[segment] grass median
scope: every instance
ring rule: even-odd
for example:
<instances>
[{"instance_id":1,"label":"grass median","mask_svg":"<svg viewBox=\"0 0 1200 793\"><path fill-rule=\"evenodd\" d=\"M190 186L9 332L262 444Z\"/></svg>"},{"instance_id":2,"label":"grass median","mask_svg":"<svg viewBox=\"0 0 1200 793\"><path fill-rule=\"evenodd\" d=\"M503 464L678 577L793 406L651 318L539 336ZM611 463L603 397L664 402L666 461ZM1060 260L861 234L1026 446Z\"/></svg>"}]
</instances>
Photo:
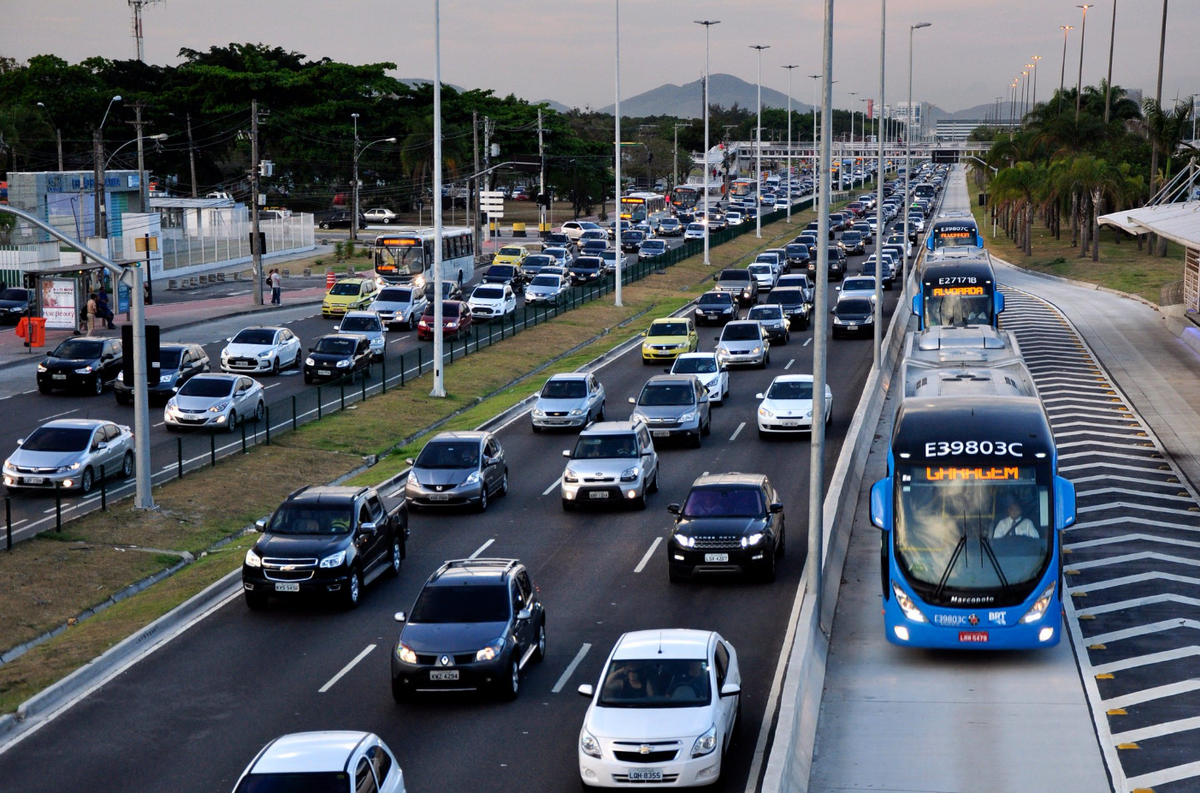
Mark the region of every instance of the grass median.
<instances>
[{"instance_id":1,"label":"grass median","mask_svg":"<svg viewBox=\"0 0 1200 793\"><path fill-rule=\"evenodd\" d=\"M154 489L158 511L134 511L127 501L68 523L61 534L45 533L0 556L0 584L6 596L0 609L0 651L5 651L63 625L136 582L176 564L187 554L197 560L164 580L114 604L0 667L0 713L13 712L21 702L81 666L237 567L253 538L243 537L214 550L205 550L273 509L290 492L301 485L331 481L361 465L363 455L387 455L380 463L354 479L356 483L376 483L397 472L424 442L423 436L398 449L397 443L446 418L442 429L472 428L538 390L550 374L572 370L637 335L652 319L671 314L706 289L719 268L748 262L757 251L788 242L815 215L806 211L794 213L791 225L778 221L764 226L761 240L748 233L711 249L712 266L705 266L699 254L623 288L624 307L614 307L611 297L599 299L453 363L446 370L447 399L429 398L430 374L275 439L271 446L261 446ZM610 331L565 358L556 356L604 332Z\"/></svg>"}]
</instances>

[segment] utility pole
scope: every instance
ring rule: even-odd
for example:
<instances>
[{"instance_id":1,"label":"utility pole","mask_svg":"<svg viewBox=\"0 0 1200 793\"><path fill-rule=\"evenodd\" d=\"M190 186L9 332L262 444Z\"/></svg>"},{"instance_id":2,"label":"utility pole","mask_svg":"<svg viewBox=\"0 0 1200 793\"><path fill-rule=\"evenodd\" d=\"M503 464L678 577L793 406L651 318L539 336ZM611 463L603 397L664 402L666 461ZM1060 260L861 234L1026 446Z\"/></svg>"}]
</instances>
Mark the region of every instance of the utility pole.
<instances>
[{"instance_id":1,"label":"utility pole","mask_svg":"<svg viewBox=\"0 0 1200 793\"><path fill-rule=\"evenodd\" d=\"M55 127L56 142L57 146L58 168L59 172L64 171L64 163L61 130L55 122L52 115L46 105L42 102L37 102L36 105L42 108L46 113L51 122Z\"/></svg>"},{"instance_id":2,"label":"utility pole","mask_svg":"<svg viewBox=\"0 0 1200 793\"><path fill-rule=\"evenodd\" d=\"M143 127L151 123L142 121L142 110L147 106L141 101L135 101L132 105L135 112L135 120L125 122L136 128L137 152L138 163L140 211L144 213L149 212L148 193L148 187L144 163Z\"/></svg>"},{"instance_id":3,"label":"utility pole","mask_svg":"<svg viewBox=\"0 0 1200 793\"><path fill-rule=\"evenodd\" d=\"M105 191L104 178L104 149L102 128L98 128L93 132L94 183L93 187L94 213L93 219L96 236L103 238L107 237L104 195Z\"/></svg>"},{"instance_id":4,"label":"utility pole","mask_svg":"<svg viewBox=\"0 0 1200 793\"><path fill-rule=\"evenodd\" d=\"M359 214L359 180L358 164L360 153L360 142L357 132L357 121L359 117L359 113L352 113L353 127L352 186L352 204L350 232L349 239L356 242L358 238Z\"/></svg>"},{"instance_id":5,"label":"utility pole","mask_svg":"<svg viewBox=\"0 0 1200 793\"><path fill-rule=\"evenodd\" d=\"M475 210L472 223L474 244L474 254L477 260L482 256L480 209L479 192L480 192L479 179L480 164L478 115L476 110L472 110L474 167L473 188L475 199Z\"/></svg>"},{"instance_id":6,"label":"utility pole","mask_svg":"<svg viewBox=\"0 0 1200 793\"><path fill-rule=\"evenodd\" d=\"M546 199L545 168L543 117L542 110L539 106L538 113L538 144L540 169L539 174L539 191L538 195L539 209L539 238L545 238L548 232L546 216L546 205L549 201Z\"/></svg>"},{"instance_id":7,"label":"utility pole","mask_svg":"<svg viewBox=\"0 0 1200 793\"><path fill-rule=\"evenodd\" d=\"M485 190L491 190L493 176L490 170L490 139L492 127L492 122L490 118L485 116L483 121L484 137L483 155L484 159L485 181ZM491 237L493 224L491 217L489 215L488 224L488 236Z\"/></svg>"},{"instance_id":8,"label":"utility pole","mask_svg":"<svg viewBox=\"0 0 1200 793\"><path fill-rule=\"evenodd\" d=\"M882 306L883 298L881 289L882 263L879 254L884 239L886 223L884 217L884 193L885 171L884 142L885 135L881 122L878 136L877 203L875 209L877 222L876 243L876 258L874 292L876 302L875 307L873 337L873 354L875 367L878 371L882 366ZM886 22L887 0L881 0L880 47L880 63L879 102L881 121L885 105ZM907 212L907 198L903 204L903 211Z\"/></svg>"},{"instance_id":9,"label":"utility pole","mask_svg":"<svg viewBox=\"0 0 1200 793\"><path fill-rule=\"evenodd\" d=\"M142 18L142 9L146 6L162 1L160 0L128 0L128 4L133 10L133 34L135 38L136 46L136 57L138 61L144 62L144 52Z\"/></svg>"},{"instance_id":10,"label":"utility pole","mask_svg":"<svg viewBox=\"0 0 1200 793\"><path fill-rule=\"evenodd\" d=\"M720 20L695 20L695 24L703 25L705 33L705 65L703 83L704 152L703 157L703 178L704 218L703 261L706 266L711 265L710 254L710 228L711 214L709 194L709 187L711 166L709 161L710 153L709 81L710 77L710 32L713 25L720 24Z\"/></svg>"},{"instance_id":11,"label":"utility pole","mask_svg":"<svg viewBox=\"0 0 1200 793\"><path fill-rule=\"evenodd\" d=\"M251 188L251 248L254 286L252 290L254 306L263 306L262 277L262 255L259 232L259 118L256 99L252 99L251 110L251 168L250 172Z\"/></svg>"},{"instance_id":12,"label":"utility pole","mask_svg":"<svg viewBox=\"0 0 1200 793\"><path fill-rule=\"evenodd\" d=\"M756 208L756 237L761 239L762 189L761 147L762 141L762 111L761 90L762 86L761 73L761 63L762 51L770 47L768 45L751 45L751 48L757 51L758 68L756 146L756 194L755 198Z\"/></svg>"},{"instance_id":13,"label":"utility pole","mask_svg":"<svg viewBox=\"0 0 1200 793\"><path fill-rule=\"evenodd\" d=\"M1117 4L1117 0L1113 0L1113 5L1112 20L1110 38L1110 49L1106 84L1105 111L1104 121L1106 125L1109 123L1111 114L1112 74L1113 56L1115 45L1115 35Z\"/></svg>"},{"instance_id":14,"label":"utility pole","mask_svg":"<svg viewBox=\"0 0 1200 793\"><path fill-rule=\"evenodd\" d=\"M690 128L690 123L674 123L674 143L673 166L673 178L671 186L672 190L679 185L678 168L678 129L682 127L685 128Z\"/></svg>"},{"instance_id":15,"label":"utility pole","mask_svg":"<svg viewBox=\"0 0 1200 793\"><path fill-rule=\"evenodd\" d=\"M621 131L620 98L620 29L619 0L614 0L615 10L615 55L614 158L615 181L614 192L614 242L616 250L615 286L614 303L615 307L623 307L623 274L621 245L622 241L621 218L621 166L622 154Z\"/></svg>"},{"instance_id":16,"label":"utility pole","mask_svg":"<svg viewBox=\"0 0 1200 793\"><path fill-rule=\"evenodd\" d=\"M195 160L195 153L190 116L190 112L186 114L186 121L188 138L190 171L191 177L191 193L193 198L198 197L198 190Z\"/></svg>"},{"instance_id":17,"label":"utility pole","mask_svg":"<svg viewBox=\"0 0 1200 793\"><path fill-rule=\"evenodd\" d=\"M787 178L786 219L787 223L791 224L792 192L792 168L791 164L793 139L792 132L792 72L799 65L785 65L781 67L788 71L788 95L787 124L787 154L786 158Z\"/></svg>"}]
</instances>

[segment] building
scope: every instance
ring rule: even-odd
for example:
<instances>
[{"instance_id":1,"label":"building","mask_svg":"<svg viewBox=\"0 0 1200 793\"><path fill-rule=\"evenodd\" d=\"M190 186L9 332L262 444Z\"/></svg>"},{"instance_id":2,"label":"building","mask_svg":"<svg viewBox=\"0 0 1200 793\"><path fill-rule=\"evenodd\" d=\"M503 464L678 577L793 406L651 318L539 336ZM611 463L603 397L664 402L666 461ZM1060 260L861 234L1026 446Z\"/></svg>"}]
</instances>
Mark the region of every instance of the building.
<instances>
[{"instance_id":1,"label":"building","mask_svg":"<svg viewBox=\"0 0 1200 793\"><path fill-rule=\"evenodd\" d=\"M912 131L910 138L915 141L930 138L934 133L934 128L931 116L931 105L926 102L916 102L912 103L910 112L908 102L899 102L895 104L894 117L901 125L907 126L911 125Z\"/></svg>"},{"instance_id":2,"label":"building","mask_svg":"<svg viewBox=\"0 0 1200 793\"><path fill-rule=\"evenodd\" d=\"M991 119L964 119L945 118L936 120L935 131L935 137L940 142L954 142L965 141L975 129L981 126L1006 132L1020 128L1020 123L1015 121Z\"/></svg>"},{"instance_id":3,"label":"building","mask_svg":"<svg viewBox=\"0 0 1200 793\"><path fill-rule=\"evenodd\" d=\"M97 238L99 226L95 217L95 180L93 171L9 172L9 204L37 216L66 235L79 239ZM139 174L136 170L110 171L104 173L103 208L108 236L120 236L122 229L122 215L149 211L140 203ZM19 224L13 236L13 244L49 242L49 235L25 224Z\"/></svg>"}]
</instances>

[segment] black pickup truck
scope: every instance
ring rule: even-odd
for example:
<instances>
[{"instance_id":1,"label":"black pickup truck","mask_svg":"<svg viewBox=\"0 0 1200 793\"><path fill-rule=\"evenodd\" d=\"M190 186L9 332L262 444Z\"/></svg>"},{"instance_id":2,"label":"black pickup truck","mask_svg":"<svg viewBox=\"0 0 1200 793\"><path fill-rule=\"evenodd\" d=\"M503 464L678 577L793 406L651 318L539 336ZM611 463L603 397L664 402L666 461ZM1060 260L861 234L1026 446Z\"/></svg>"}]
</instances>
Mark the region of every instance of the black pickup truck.
<instances>
[{"instance_id":1,"label":"black pickup truck","mask_svg":"<svg viewBox=\"0 0 1200 793\"><path fill-rule=\"evenodd\" d=\"M293 598L308 595L336 598L345 608L357 607L363 587L384 574L397 575L406 553L408 514L404 499L388 500L372 487L306 486L290 494L269 518L255 523L263 535L247 553L241 573L246 606L255 610L266 608L270 597Z\"/></svg>"}]
</instances>

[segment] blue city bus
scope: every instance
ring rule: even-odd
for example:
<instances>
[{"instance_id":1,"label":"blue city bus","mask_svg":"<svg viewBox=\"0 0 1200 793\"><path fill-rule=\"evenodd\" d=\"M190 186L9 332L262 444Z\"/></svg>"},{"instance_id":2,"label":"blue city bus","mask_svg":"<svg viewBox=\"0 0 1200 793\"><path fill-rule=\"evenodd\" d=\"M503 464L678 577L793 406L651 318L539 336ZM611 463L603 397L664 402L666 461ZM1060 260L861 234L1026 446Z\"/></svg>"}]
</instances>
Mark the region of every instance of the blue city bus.
<instances>
[{"instance_id":1,"label":"blue city bus","mask_svg":"<svg viewBox=\"0 0 1200 793\"><path fill-rule=\"evenodd\" d=\"M973 218L967 217L949 217L936 220L926 238L925 244L928 251L935 252L945 248L954 248L963 247L983 250L984 242L977 225Z\"/></svg>"},{"instance_id":2,"label":"blue city bus","mask_svg":"<svg viewBox=\"0 0 1200 793\"><path fill-rule=\"evenodd\" d=\"M999 315L1004 309L1004 298L998 287L990 260L984 252L978 257L945 259L925 259L921 274L921 289L913 298L913 312L917 316L919 330L939 326L989 325L997 328Z\"/></svg>"},{"instance_id":3,"label":"blue city bus","mask_svg":"<svg viewBox=\"0 0 1200 793\"><path fill-rule=\"evenodd\" d=\"M1054 646L1061 638L1062 531L1075 523L1075 492L1072 483L1057 475L1057 452L1047 415L1038 397L985 395L905 399L898 410L888 457L888 476L872 485L870 504L871 521L883 531L880 557L886 637L891 643L904 646L963 649L1029 649Z\"/></svg>"}]
</instances>

